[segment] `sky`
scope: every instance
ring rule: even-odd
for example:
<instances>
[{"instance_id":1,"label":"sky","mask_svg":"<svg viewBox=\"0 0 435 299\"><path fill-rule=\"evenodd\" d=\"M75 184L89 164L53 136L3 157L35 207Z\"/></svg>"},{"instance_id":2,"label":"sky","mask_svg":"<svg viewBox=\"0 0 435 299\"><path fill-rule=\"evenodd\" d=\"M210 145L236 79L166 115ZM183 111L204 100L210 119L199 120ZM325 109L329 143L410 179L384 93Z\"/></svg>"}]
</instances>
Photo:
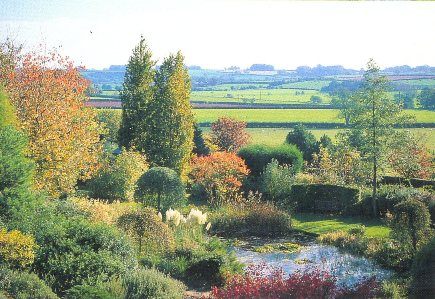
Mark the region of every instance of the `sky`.
<instances>
[{"instance_id":1,"label":"sky","mask_svg":"<svg viewBox=\"0 0 435 299\"><path fill-rule=\"evenodd\" d=\"M277 69L293 69L302 65L342 65L349 68L362 69L370 58L374 58L381 68L399 65L435 65L435 2L391 1L382 2L310 1L256 0L72 0L0 0L0 41L10 36L30 49L42 43L49 47L59 47L62 54L67 55L78 64L91 68L101 69L113 65L126 64L133 49L143 35L152 51L155 59L161 62L168 54L182 50L187 65L198 65L204 68L221 69L231 66L246 68L255 63L273 64Z\"/></svg>"}]
</instances>

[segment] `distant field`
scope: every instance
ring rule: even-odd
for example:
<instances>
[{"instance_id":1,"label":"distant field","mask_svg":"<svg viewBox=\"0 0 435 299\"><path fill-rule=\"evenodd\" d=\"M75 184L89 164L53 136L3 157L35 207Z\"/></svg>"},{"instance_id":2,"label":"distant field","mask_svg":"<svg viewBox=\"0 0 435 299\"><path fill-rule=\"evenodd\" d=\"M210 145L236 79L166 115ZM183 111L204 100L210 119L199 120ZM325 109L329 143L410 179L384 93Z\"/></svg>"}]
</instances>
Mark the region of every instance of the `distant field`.
<instances>
[{"instance_id":1,"label":"distant field","mask_svg":"<svg viewBox=\"0 0 435 299\"><path fill-rule=\"evenodd\" d=\"M264 144L271 145L275 145L282 144L285 140L288 133L291 129L285 128L248 128L247 130L250 135L252 139L252 143ZM435 129L431 128L417 128L415 129L409 129L411 132L425 136L425 142L430 150L435 150ZM325 134L332 138L334 141L336 134L344 130L336 129L313 129L309 131L311 131L315 136L318 139ZM210 130L204 128L205 132L206 131Z\"/></svg>"},{"instance_id":2,"label":"distant field","mask_svg":"<svg viewBox=\"0 0 435 299\"><path fill-rule=\"evenodd\" d=\"M343 123L343 120L338 118L338 110L334 109L195 109L196 118L198 122L212 122L223 116L235 118L247 122L269 122L273 123L286 122L295 122L308 123L312 122L319 123ZM435 123L435 112L431 111L417 110L407 110L407 113L416 116L416 122L423 123Z\"/></svg>"},{"instance_id":3,"label":"distant field","mask_svg":"<svg viewBox=\"0 0 435 299\"><path fill-rule=\"evenodd\" d=\"M330 109L195 109L194 112L198 122L212 122L223 116L235 118L247 122L270 122L274 123L285 122L298 122L305 123L309 122L328 123L342 123L342 120L338 119L338 110Z\"/></svg>"},{"instance_id":4,"label":"distant field","mask_svg":"<svg viewBox=\"0 0 435 299\"><path fill-rule=\"evenodd\" d=\"M281 103L295 104L310 103L311 96L316 95L322 97L322 103L330 103L331 98L327 95L314 90L281 89L257 89L253 90L227 90L205 91L194 91L191 95L191 101L222 102L260 103L275 104L283 104Z\"/></svg>"},{"instance_id":5,"label":"distant field","mask_svg":"<svg viewBox=\"0 0 435 299\"><path fill-rule=\"evenodd\" d=\"M305 81L295 82L284 84L283 83L282 88L289 88L306 89L310 89L319 90L324 87L330 85L328 84L332 81L328 80L308 80L310 81Z\"/></svg>"},{"instance_id":6,"label":"distant field","mask_svg":"<svg viewBox=\"0 0 435 299\"><path fill-rule=\"evenodd\" d=\"M398 80L393 82L396 83L402 83L410 85L422 86L429 87L435 87L435 79L412 79L408 80Z\"/></svg>"}]
</instances>

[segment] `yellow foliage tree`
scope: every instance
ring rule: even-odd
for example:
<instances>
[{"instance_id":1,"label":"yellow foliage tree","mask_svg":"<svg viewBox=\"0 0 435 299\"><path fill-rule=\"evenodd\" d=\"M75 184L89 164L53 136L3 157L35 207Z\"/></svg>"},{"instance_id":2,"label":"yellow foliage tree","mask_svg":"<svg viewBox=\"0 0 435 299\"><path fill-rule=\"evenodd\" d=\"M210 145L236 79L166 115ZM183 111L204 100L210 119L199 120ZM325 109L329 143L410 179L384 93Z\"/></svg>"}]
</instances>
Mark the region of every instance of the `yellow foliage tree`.
<instances>
[{"instance_id":1,"label":"yellow foliage tree","mask_svg":"<svg viewBox=\"0 0 435 299\"><path fill-rule=\"evenodd\" d=\"M29 137L30 156L36 162L36 188L45 189L55 196L73 189L78 179L87 179L98 167L98 155L101 150L101 145L99 141L100 127L96 120L96 115L94 109L83 107L87 99L85 92L89 85L88 81L81 76L78 68L70 61L53 51L47 54L40 54L33 52L23 56L22 60L17 62L15 68L7 69L9 73L0 76L3 80L12 102L16 108L20 124Z\"/></svg>"}]
</instances>

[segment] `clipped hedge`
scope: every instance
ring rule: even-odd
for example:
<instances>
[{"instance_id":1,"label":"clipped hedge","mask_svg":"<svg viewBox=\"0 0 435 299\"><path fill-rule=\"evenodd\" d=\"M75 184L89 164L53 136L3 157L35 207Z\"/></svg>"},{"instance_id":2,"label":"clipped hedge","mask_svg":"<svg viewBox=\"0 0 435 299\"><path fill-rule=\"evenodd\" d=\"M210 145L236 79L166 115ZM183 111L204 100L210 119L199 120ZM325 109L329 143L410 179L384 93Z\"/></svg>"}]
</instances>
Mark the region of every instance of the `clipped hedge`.
<instances>
[{"instance_id":1,"label":"clipped hedge","mask_svg":"<svg viewBox=\"0 0 435 299\"><path fill-rule=\"evenodd\" d=\"M324 184L310 184L306 185L293 185L291 192L291 203L297 211L306 212L335 213L345 213L361 200L360 190L356 188L345 187L341 186Z\"/></svg>"},{"instance_id":2,"label":"clipped hedge","mask_svg":"<svg viewBox=\"0 0 435 299\"><path fill-rule=\"evenodd\" d=\"M408 186L410 185L415 188L421 188L426 186L430 186L434 188L435 188L435 181L433 180L428 180L415 178L407 179L402 177L392 176L383 176L382 181L381 179L381 184L390 185L404 185Z\"/></svg>"},{"instance_id":3,"label":"clipped hedge","mask_svg":"<svg viewBox=\"0 0 435 299\"><path fill-rule=\"evenodd\" d=\"M243 148L237 154L243 159L250 170L252 175L259 176L263 171L267 164L271 162L273 158L278 161L280 165L286 164L292 166L295 173L301 171L303 164L303 156L300 150L296 146L292 145L285 144L277 146L271 146L259 144L253 144L255 145L250 145Z\"/></svg>"}]
</instances>

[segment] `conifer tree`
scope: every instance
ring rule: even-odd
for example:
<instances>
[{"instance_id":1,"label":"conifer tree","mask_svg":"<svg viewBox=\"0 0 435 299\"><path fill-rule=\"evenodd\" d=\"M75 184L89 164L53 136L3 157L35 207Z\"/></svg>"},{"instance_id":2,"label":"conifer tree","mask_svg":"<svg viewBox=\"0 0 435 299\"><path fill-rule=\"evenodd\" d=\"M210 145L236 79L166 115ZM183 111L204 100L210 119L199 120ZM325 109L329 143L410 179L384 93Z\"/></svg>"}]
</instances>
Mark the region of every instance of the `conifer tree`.
<instances>
[{"instance_id":1,"label":"conifer tree","mask_svg":"<svg viewBox=\"0 0 435 299\"><path fill-rule=\"evenodd\" d=\"M156 74L155 81L155 94L153 100L149 103L147 113L146 124L144 130L145 142L143 143L145 152L152 166L156 166L167 167L173 169L182 177L186 176L190 158L193 147L194 119L189 100L191 89L191 83L187 69L184 65L184 58L180 51L175 55L171 55L165 59Z\"/></svg>"},{"instance_id":2,"label":"conifer tree","mask_svg":"<svg viewBox=\"0 0 435 299\"><path fill-rule=\"evenodd\" d=\"M154 94L155 61L151 60L152 54L142 36L139 44L134 48L133 53L129 60L126 70L123 86L121 93L122 107L122 120L118 136L119 146L129 148L133 146L139 150L144 150L144 132L143 128L147 113L146 111L149 103L153 98Z\"/></svg>"}]
</instances>

